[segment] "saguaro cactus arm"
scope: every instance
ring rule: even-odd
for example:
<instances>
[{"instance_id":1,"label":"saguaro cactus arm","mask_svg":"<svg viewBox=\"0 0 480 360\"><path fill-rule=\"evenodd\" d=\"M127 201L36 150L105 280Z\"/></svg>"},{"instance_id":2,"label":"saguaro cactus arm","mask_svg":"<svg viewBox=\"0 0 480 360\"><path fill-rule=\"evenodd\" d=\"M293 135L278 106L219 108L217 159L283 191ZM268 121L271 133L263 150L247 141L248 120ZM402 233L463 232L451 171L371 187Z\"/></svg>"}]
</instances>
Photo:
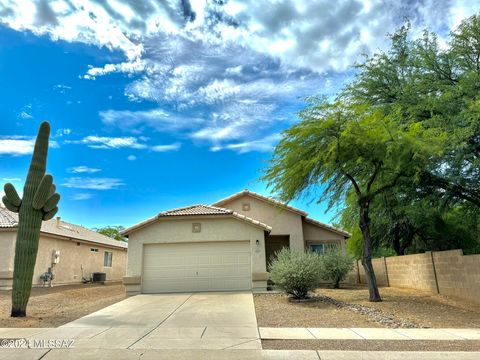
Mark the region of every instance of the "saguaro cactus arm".
<instances>
[{"instance_id":1,"label":"saguaro cactus arm","mask_svg":"<svg viewBox=\"0 0 480 360\"><path fill-rule=\"evenodd\" d=\"M42 179L35 193L32 205L34 209L38 210L40 209L45 205L53 184L53 177L50 175L45 175Z\"/></svg>"},{"instance_id":2,"label":"saguaro cactus arm","mask_svg":"<svg viewBox=\"0 0 480 360\"><path fill-rule=\"evenodd\" d=\"M18 213L20 208L17 206L13 205L7 197L6 195L2 197L2 201L6 208L11 211L17 213Z\"/></svg>"},{"instance_id":3,"label":"saguaro cactus arm","mask_svg":"<svg viewBox=\"0 0 480 360\"><path fill-rule=\"evenodd\" d=\"M45 204L42 209L44 213L47 213L54 209L57 205L60 199L60 194L56 193L55 193L49 197L45 203Z\"/></svg>"},{"instance_id":4,"label":"saguaro cactus arm","mask_svg":"<svg viewBox=\"0 0 480 360\"><path fill-rule=\"evenodd\" d=\"M58 211L58 207L56 206L55 208L48 212L44 214L42 219L45 221L47 221L53 218L57 212Z\"/></svg>"},{"instance_id":5,"label":"saguaro cactus arm","mask_svg":"<svg viewBox=\"0 0 480 360\"><path fill-rule=\"evenodd\" d=\"M10 203L16 207L20 207L22 201L17 192L13 184L9 183L4 184L4 189L5 195L7 199Z\"/></svg>"}]
</instances>

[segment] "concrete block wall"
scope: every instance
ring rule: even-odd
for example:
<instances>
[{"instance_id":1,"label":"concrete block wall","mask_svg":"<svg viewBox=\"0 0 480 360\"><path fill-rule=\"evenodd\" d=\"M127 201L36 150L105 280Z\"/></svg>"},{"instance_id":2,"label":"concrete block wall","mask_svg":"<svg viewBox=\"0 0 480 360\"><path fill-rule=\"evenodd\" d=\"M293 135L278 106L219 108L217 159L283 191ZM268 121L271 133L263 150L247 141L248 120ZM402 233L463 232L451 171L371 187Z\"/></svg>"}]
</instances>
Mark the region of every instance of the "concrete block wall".
<instances>
[{"instance_id":1,"label":"concrete block wall","mask_svg":"<svg viewBox=\"0 0 480 360\"><path fill-rule=\"evenodd\" d=\"M480 254L472 255L463 255L462 250L451 250L453 251L434 252L433 255L438 282L439 291L441 294L463 298L470 301L480 303Z\"/></svg>"},{"instance_id":2,"label":"concrete block wall","mask_svg":"<svg viewBox=\"0 0 480 360\"><path fill-rule=\"evenodd\" d=\"M430 251L425 253L403 256L387 257L386 261L390 286L397 287L404 287L411 288L414 284L414 288L426 291L437 292L437 288L434 269L432 261L432 255Z\"/></svg>"},{"instance_id":3,"label":"concrete block wall","mask_svg":"<svg viewBox=\"0 0 480 360\"><path fill-rule=\"evenodd\" d=\"M388 281L388 277L385 265L385 260L382 256L382 258L374 259L372 262L377 281L377 285L382 286L389 286ZM361 261L358 261L357 264L360 277L360 282L362 283L366 283L366 278L364 269L361 263Z\"/></svg>"},{"instance_id":4,"label":"concrete block wall","mask_svg":"<svg viewBox=\"0 0 480 360\"><path fill-rule=\"evenodd\" d=\"M451 250L449 251L435 252L373 259L372 262L379 286L389 286L415 289L452 296L474 302L480 303L480 255L463 255L463 250ZM357 261L353 270L347 277L347 282L354 283L366 283L365 273L361 261Z\"/></svg>"}]
</instances>

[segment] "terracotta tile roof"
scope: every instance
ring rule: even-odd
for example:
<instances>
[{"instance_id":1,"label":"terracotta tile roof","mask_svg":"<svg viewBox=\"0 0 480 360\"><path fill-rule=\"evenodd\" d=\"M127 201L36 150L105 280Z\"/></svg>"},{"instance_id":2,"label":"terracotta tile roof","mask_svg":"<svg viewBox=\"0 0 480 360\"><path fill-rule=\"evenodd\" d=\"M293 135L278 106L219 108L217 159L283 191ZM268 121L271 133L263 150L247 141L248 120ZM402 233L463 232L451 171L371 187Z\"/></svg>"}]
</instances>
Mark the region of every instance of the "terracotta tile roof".
<instances>
[{"instance_id":1,"label":"terracotta tile roof","mask_svg":"<svg viewBox=\"0 0 480 360\"><path fill-rule=\"evenodd\" d=\"M123 248L127 248L128 244L122 241L118 241L82 226L73 224L63 221L57 222L57 218L51 220L42 222L41 232L45 234L50 234L67 238L82 240L109 246ZM0 228L16 228L18 224L18 214L11 212L7 209L0 206Z\"/></svg>"},{"instance_id":2,"label":"terracotta tile roof","mask_svg":"<svg viewBox=\"0 0 480 360\"><path fill-rule=\"evenodd\" d=\"M176 216L180 216L203 215L226 215L234 213L232 210L200 204L197 205L193 205L185 207L179 208L174 209L159 213L157 217Z\"/></svg>"},{"instance_id":3,"label":"terracotta tile roof","mask_svg":"<svg viewBox=\"0 0 480 360\"><path fill-rule=\"evenodd\" d=\"M351 237L351 234L348 232L330 225L324 223L313 219L311 218L306 217L303 219L307 222L320 227L331 231L337 233L346 237Z\"/></svg>"},{"instance_id":4,"label":"terracotta tile roof","mask_svg":"<svg viewBox=\"0 0 480 360\"><path fill-rule=\"evenodd\" d=\"M283 208L298 214L302 216L307 216L307 213L297 208L288 205L284 203L269 197L264 196L255 192L245 189L221 200L214 203L213 206L222 206L231 201L246 195L248 195L258 199L272 204L281 208Z\"/></svg>"},{"instance_id":5,"label":"terracotta tile roof","mask_svg":"<svg viewBox=\"0 0 480 360\"><path fill-rule=\"evenodd\" d=\"M134 231L159 220L160 218L190 216L214 216L216 215L231 216L241 220L263 228L267 231L271 231L272 228L268 225L228 209L212 206L201 204L173 209L162 212L155 216L132 226L126 229L122 232L123 235L127 235Z\"/></svg>"},{"instance_id":6,"label":"terracotta tile roof","mask_svg":"<svg viewBox=\"0 0 480 360\"><path fill-rule=\"evenodd\" d=\"M5 208L4 208L0 206L0 228L9 228L16 227L16 226L18 222L18 214L11 212Z\"/></svg>"}]
</instances>

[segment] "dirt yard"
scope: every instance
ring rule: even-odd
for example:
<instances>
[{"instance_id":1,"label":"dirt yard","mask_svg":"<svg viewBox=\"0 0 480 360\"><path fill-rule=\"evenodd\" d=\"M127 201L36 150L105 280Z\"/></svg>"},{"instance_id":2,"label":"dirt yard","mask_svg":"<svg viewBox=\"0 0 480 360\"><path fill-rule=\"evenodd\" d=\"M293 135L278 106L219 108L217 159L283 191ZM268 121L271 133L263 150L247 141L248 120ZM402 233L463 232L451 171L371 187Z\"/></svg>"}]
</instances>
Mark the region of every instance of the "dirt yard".
<instances>
[{"instance_id":1,"label":"dirt yard","mask_svg":"<svg viewBox=\"0 0 480 360\"><path fill-rule=\"evenodd\" d=\"M327 350L360 351L440 351L444 352L451 351L480 351L480 341L473 340L455 341L437 341L433 340L425 341L411 340L407 341L401 340L383 340L379 341L373 340L284 340L262 340L262 345L263 349L269 349L280 350L284 349L291 350Z\"/></svg>"},{"instance_id":2,"label":"dirt yard","mask_svg":"<svg viewBox=\"0 0 480 360\"><path fill-rule=\"evenodd\" d=\"M350 286L342 289L319 288L316 292L317 296L323 295L346 303L363 305L369 308L378 310L386 316L392 315L401 322L407 321L419 327L431 328L480 328L480 306L460 301L440 295L414 290L383 287L379 289L384 302L376 303L368 302L368 290L363 286ZM291 303L285 295L279 294L255 294L254 298L257 318L259 326L276 327L386 327L383 323L379 322L372 316L361 314L355 311L344 309L320 300L303 303Z\"/></svg>"},{"instance_id":3,"label":"dirt yard","mask_svg":"<svg viewBox=\"0 0 480 360\"><path fill-rule=\"evenodd\" d=\"M91 284L85 284L61 286L50 288L34 288L27 309L27 317L23 318L10 318L11 300L11 291L0 291L0 327L57 327L122 300L125 299L125 293L123 285L116 283L103 285Z\"/></svg>"}]
</instances>

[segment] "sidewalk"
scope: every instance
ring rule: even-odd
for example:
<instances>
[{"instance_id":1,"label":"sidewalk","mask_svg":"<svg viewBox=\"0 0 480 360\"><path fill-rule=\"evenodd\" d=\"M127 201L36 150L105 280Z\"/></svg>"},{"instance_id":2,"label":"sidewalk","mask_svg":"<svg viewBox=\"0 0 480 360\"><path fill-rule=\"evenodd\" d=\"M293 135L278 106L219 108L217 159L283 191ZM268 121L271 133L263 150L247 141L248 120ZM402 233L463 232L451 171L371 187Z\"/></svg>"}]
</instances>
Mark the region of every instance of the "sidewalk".
<instances>
[{"instance_id":1,"label":"sidewalk","mask_svg":"<svg viewBox=\"0 0 480 360\"><path fill-rule=\"evenodd\" d=\"M410 351L402 352L374 351L370 352L350 351L326 351L304 350L148 350L144 351L123 349L56 349L50 350L28 349L9 350L0 350L0 359L19 360L62 360L66 359L73 360L93 359L100 360L106 359L138 360L141 356L141 360L165 360L169 359L184 360L274 360L288 360L292 359L299 360L404 360L408 357L408 360L479 360L480 352L414 352Z\"/></svg>"},{"instance_id":2,"label":"sidewalk","mask_svg":"<svg viewBox=\"0 0 480 360\"><path fill-rule=\"evenodd\" d=\"M401 328L397 329L383 328L281 328L259 327L260 338L264 340L347 340L442 340L480 340L480 329L407 329Z\"/></svg>"}]
</instances>

